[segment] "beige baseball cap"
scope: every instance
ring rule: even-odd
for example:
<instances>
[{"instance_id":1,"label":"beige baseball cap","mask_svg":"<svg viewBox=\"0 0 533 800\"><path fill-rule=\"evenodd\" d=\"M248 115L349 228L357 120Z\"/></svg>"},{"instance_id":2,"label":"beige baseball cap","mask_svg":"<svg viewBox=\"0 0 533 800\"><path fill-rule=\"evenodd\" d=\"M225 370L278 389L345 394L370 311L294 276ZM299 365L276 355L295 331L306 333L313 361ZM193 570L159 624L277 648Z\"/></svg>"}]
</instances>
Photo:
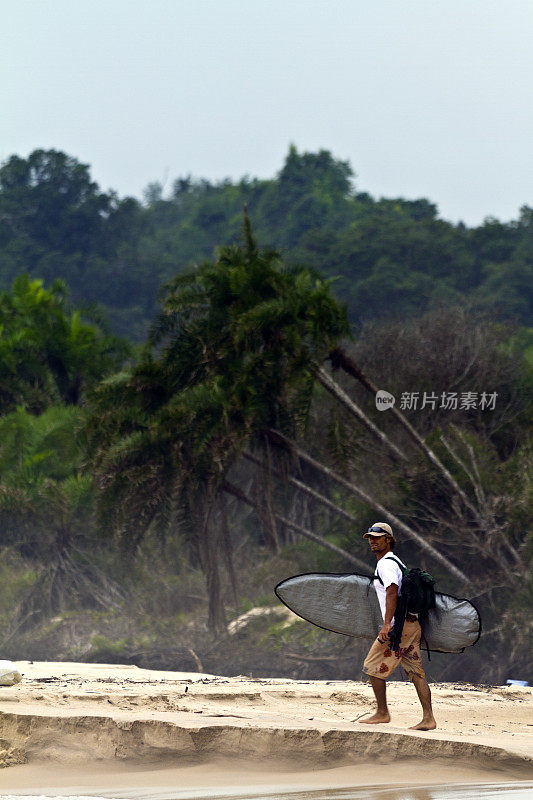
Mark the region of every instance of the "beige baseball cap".
<instances>
[{"instance_id":1,"label":"beige baseball cap","mask_svg":"<svg viewBox=\"0 0 533 800\"><path fill-rule=\"evenodd\" d=\"M397 542L391 527L388 523L384 522L376 522L369 528L367 532L363 534L363 538L367 539L373 536L385 535L391 538L395 542Z\"/></svg>"}]
</instances>

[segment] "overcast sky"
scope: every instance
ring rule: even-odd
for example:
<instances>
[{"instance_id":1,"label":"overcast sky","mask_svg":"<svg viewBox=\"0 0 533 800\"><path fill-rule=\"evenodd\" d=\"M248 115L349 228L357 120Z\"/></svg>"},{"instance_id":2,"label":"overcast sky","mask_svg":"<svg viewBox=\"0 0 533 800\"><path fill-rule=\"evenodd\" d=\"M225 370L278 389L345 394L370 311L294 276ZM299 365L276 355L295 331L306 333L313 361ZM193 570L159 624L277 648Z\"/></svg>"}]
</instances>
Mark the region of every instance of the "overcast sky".
<instances>
[{"instance_id":1,"label":"overcast sky","mask_svg":"<svg viewBox=\"0 0 533 800\"><path fill-rule=\"evenodd\" d=\"M357 175L357 188L377 196L429 197L447 219L478 225L486 216L515 219L522 204L533 205L533 102L533 0L2 0L0 15L1 84L0 160L16 153L25 156L35 148L58 148L91 165L92 175L103 188L141 197L147 182L159 180L169 188L174 178L187 174L210 179L273 176L280 169L291 141L301 150L329 149L336 157L350 161Z\"/></svg>"}]
</instances>

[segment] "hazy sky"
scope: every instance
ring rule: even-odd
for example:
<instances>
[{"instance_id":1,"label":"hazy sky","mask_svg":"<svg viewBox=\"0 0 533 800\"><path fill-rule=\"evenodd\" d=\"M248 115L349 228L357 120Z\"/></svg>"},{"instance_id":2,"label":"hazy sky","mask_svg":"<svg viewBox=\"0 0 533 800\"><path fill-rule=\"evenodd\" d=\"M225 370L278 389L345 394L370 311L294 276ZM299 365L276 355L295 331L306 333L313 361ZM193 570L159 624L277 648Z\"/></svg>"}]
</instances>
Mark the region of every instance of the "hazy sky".
<instances>
[{"instance_id":1,"label":"hazy sky","mask_svg":"<svg viewBox=\"0 0 533 800\"><path fill-rule=\"evenodd\" d=\"M330 149L336 157L349 160L357 175L357 188L377 196L429 197L445 218L477 224L488 214L506 220L517 217L520 205L533 205L533 81L533 0L3 0L0 15L0 160L41 147L60 149L91 165L92 175L104 188L140 197L148 181L159 180L170 186L174 178L190 173L211 179L272 176L280 169L290 142L304 150Z\"/></svg>"}]
</instances>

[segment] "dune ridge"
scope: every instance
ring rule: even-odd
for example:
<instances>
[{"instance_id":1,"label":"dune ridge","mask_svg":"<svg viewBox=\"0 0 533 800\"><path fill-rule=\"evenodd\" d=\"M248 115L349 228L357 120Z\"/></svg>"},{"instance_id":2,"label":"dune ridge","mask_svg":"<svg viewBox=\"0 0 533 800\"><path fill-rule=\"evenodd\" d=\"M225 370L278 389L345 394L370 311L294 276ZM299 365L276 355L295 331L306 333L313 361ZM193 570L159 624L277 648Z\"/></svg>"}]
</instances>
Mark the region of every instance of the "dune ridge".
<instances>
[{"instance_id":1,"label":"dune ridge","mask_svg":"<svg viewBox=\"0 0 533 800\"><path fill-rule=\"evenodd\" d=\"M372 760L385 764L408 758L445 759L533 776L533 702L531 689L443 684L432 687L439 728L431 732L408 731L408 726L418 721L420 713L413 685L397 681L388 688L394 724L371 727L359 726L356 719L372 709L372 692L367 683L343 681L297 681L151 671L117 665L19 663L23 683L3 690L0 695L0 766L37 762L73 763L135 760L141 762L185 764L218 758L314 764L318 767Z\"/></svg>"},{"instance_id":2,"label":"dune ridge","mask_svg":"<svg viewBox=\"0 0 533 800\"><path fill-rule=\"evenodd\" d=\"M476 763L495 769L525 770L533 774L533 758L504 748L444 738L427 738L405 733L369 730L353 731L331 729L324 732L311 728L272 728L256 727L244 728L234 725L207 725L195 728L158 720L121 720L106 716L83 716L61 717L0 713L0 766L9 766L35 760L50 760L71 763L112 759L149 761L178 760L186 763L217 757L297 760L299 764L310 761L324 766L339 763L355 763L371 758L385 764L400 759L421 757L434 759L445 758Z\"/></svg>"}]
</instances>

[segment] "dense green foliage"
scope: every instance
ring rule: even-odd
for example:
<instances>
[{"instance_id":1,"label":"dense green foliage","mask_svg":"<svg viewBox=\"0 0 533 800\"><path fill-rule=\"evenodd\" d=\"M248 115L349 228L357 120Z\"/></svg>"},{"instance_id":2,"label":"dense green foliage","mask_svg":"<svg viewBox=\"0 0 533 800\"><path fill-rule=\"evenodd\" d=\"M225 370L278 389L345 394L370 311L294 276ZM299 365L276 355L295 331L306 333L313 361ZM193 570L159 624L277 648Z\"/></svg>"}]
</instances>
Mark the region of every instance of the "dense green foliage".
<instances>
[{"instance_id":1,"label":"dense green foliage","mask_svg":"<svg viewBox=\"0 0 533 800\"><path fill-rule=\"evenodd\" d=\"M35 558L43 555L50 544L50 531L62 531L62 538L74 538L73 526L82 524L81 517L91 513L92 501L90 476L83 474L81 470L84 452L81 438L77 432L82 420L80 408L56 405L36 416L21 408L0 418L0 438L2 442L0 457L0 469L3 477L0 489L0 512L3 518L3 543L17 543L25 553Z\"/></svg>"},{"instance_id":2,"label":"dense green foliage","mask_svg":"<svg viewBox=\"0 0 533 800\"><path fill-rule=\"evenodd\" d=\"M211 182L186 178L175 180L170 198L164 198L161 185L149 185L144 206L135 200L101 192L90 178L88 167L57 151L35 151L26 160L13 155L0 170L0 287L7 288L18 273L25 272L49 282L58 278L66 280L77 303L97 302L108 309L115 331L140 342L157 311L156 298L160 286L198 262L212 258L218 245L238 240L243 204L247 204L258 238L263 244L281 250L287 263L301 263L318 270L326 277L341 276L334 290L348 304L349 319L357 326L379 314L399 318L412 317L439 305L454 303L491 311L529 326L533 325L533 210L524 206L518 220L505 223L489 218L475 229L440 219L435 206L427 200L378 199L355 189L350 164L334 159L330 152L300 153L292 146L276 179Z\"/></svg>"},{"instance_id":3,"label":"dense green foliage","mask_svg":"<svg viewBox=\"0 0 533 800\"><path fill-rule=\"evenodd\" d=\"M88 556L94 546L94 494L92 477L82 468L85 455L84 439L79 433L83 413L78 407L56 405L35 416L21 408L0 418L0 469L3 477L0 486L0 523L2 531L1 544L8 557L18 557L32 576L31 587L17 598L19 606L11 621L39 620L44 615L80 605L112 607L115 592L111 582L95 568L94 559Z\"/></svg>"},{"instance_id":4,"label":"dense green foliage","mask_svg":"<svg viewBox=\"0 0 533 800\"><path fill-rule=\"evenodd\" d=\"M355 191L350 166L325 152L300 154L292 147L276 180L211 183L179 179L169 200L156 183L148 188L145 205L101 192L83 165L57 151L36 151L26 160L13 157L0 169L0 347L0 545L14 576L0 620L9 640L59 611L93 613L98 608L123 620L127 603L137 608L136 637L157 649L169 634L189 637L190 647L206 644L205 621L216 636L227 636L227 607L264 603L275 582L298 568L340 570L355 563L366 569L368 554L359 533L378 515L395 520L404 557L438 575L439 587L478 598L489 630L481 646L468 656L468 677L500 680L509 664L526 674L530 632L531 490L531 365L533 211L524 208L517 223L486 222L474 230L444 222L429 201L378 200ZM377 414L372 381L401 397L403 392L495 394L496 406L468 409L435 407ZM150 322L150 337L134 363L126 345L107 333L93 302L106 307L115 329L141 341ZM96 656L136 647L110 626L94 638ZM290 634L260 624L260 641L276 653ZM237 244L245 202L262 243L277 246L259 250L245 214L244 244ZM294 640L301 649L332 646L312 631ZM65 283L67 279L77 306L67 303Z\"/></svg>"},{"instance_id":5,"label":"dense green foliage","mask_svg":"<svg viewBox=\"0 0 533 800\"><path fill-rule=\"evenodd\" d=\"M392 416L375 421L381 430L353 421L351 401L375 418L375 405L356 387L346 385L352 399L346 403L335 387L335 402L323 396L323 361L337 362L340 341L349 328L342 308L330 295L330 287L305 270L288 270L275 252L259 251L246 223L244 247L223 248L218 259L178 277L167 289L161 315L152 331L151 348L137 367L103 383L92 396L89 428L91 455L100 491L98 502L107 532L134 546L152 534L168 541L186 540L190 549L180 553L200 565L206 577L211 629L226 630L220 566L226 565L229 584L235 581L232 552L245 530L239 526L229 533L227 496L252 507L260 528L253 532L253 542L275 550L291 542L291 518L299 525L304 512L314 532L333 527L325 547L336 541L361 560L368 557L353 525L371 522L372 506L406 519L423 535L403 541L402 552L437 575L443 587L480 598L485 618L493 627L493 652L510 653L522 670L527 634L521 614L512 608L513 597L525 597L529 564L527 533L533 513L529 489L532 456L528 435L531 423L531 373L513 330L460 310L433 313L409 325L374 326L353 348L365 370L378 375L399 396L403 388L444 392L451 387L477 394L484 384L498 395L500 406L454 413L430 406L410 421L427 435L415 448ZM346 485L335 493L339 470L367 499ZM314 503L301 506L301 489L313 493ZM475 670L487 676L496 666L484 666L474 658ZM251 449L261 468L253 471L246 451ZM339 506L351 508L351 523L340 515ZM299 450L285 440L279 432L298 440ZM316 459L312 469L306 466L306 451ZM290 488L293 476L299 476L299 492Z\"/></svg>"},{"instance_id":6,"label":"dense green foliage","mask_svg":"<svg viewBox=\"0 0 533 800\"><path fill-rule=\"evenodd\" d=\"M101 487L101 520L132 545L143 539L152 525L176 535L176 521L181 517L188 519L192 539L210 581L209 552L217 550L218 540L208 521L219 487L239 457L244 444L261 436L262 431L270 425L295 435L308 414L312 396L313 368L319 365L342 336L350 333L345 311L331 295L329 286L307 270L287 270L276 251L259 252L246 218L245 222L246 246L223 248L216 263L206 262L196 270L178 277L167 287L161 315L151 331L151 344L158 349L149 351L134 370L104 383L92 396L89 431L93 464ZM221 607L219 596L211 596L213 612Z\"/></svg>"},{"instance_id":7,"label":"dense green foliage","mask_svg":"<svg viewBox=\"0 0 533 800\"><path fill-rule=\"evenodd\" d=\"M45 289L41 280L30 280L27 275L21 275L14 280L12 290L0 293L0 413L11 411L19 405L37 413L56 403L79 404L85 390L107 374L117 369L129 351L128 345L114 336L110 335L96 323L85 321L80 311L69 308L66 302L67 286L61 281L55 281L49 289Z\"/></svg>"},{"instance_id":8,"label":"dense green foliage","mask_svg":"<svg viewBox=\"0 0 533 800\"><path fill-rule=\"evenodd\" d=\"M57 610L67 604L97 601L102 582L88 563L85 552L94 533L94 494L92 477L85 468L86 444L81 431L86 392L103 378L118 369L130 351L129 346L96 322L87 321L81 311L68 305L66 285L56 280L48 290L40 280L21 275L15 279L12 290L0 294L0 504L1 546L9 548L8 554L22 557L26 565L20 574L32 576L30 592L19 602L18 617L31 619L38 612Z\"/></svg>"}]
</instances>

